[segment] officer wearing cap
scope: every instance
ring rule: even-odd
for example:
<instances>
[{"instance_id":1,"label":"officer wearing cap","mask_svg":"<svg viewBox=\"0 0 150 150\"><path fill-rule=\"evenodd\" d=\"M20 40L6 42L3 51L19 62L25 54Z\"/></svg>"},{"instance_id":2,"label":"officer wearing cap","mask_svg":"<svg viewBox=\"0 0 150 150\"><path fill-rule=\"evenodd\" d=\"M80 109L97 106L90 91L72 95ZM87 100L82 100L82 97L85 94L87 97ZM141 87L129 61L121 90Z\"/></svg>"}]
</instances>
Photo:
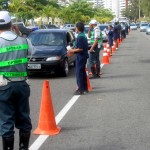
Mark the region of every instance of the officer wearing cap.
<instances>
[{"instance_id":1,"label":"officer wearing cap","mask_svg":"<svg viewBox=\"0 0 150 150\"><path fill-rule=\"evenodd\" d=\"M18 130L19 128L19 138L20 136L19 145L19 150L28 150L29 141L30 137L30 132L32 128L31 121L29 114L30 114L29 102L30 90L29 86L26 81L27 79L27 68L26 70L28 58L27 57L28 51L32 51L32 46L30 41L24 38L17 35L13 32L11 32L12 23L11 22L11 18L8 11L0 11L0 66L0 121L0 135L2 136L3 150L13 150L14 144L14 125Z\"/></svg>"},{"instance_id":2,"label":"officer wearing cap","mask_svg":"<svg viewBox=\"0 0 150 150\"><path fill-rule=\"evenodd\" d=\"M89 51L90 53L89 57L89 61L90 67L92 74L90 78L91 79L96 78L98 77L99 79L100 75L100 63L99 56L100 50L102 43L102 38L100 30L98 26L97 25L97 21L95 20L91 20L89 24L89 26L88 37L90 38L90 42L92 46L91 47ZM95 67L96 64L96 69Z\"/></svg>"}]
</instances>

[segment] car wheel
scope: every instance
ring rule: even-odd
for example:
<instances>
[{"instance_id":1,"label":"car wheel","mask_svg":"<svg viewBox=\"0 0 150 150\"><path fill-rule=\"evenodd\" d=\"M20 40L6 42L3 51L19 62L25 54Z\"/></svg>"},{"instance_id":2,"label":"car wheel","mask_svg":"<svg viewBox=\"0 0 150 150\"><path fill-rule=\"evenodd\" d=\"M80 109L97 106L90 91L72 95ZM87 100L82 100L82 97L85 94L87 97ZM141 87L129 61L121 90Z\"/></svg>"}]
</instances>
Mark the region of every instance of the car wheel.
<instances>
[{"instance_id":1,"label":"car wheel","mask_svg":"<svg viewBox=\"0 0 150 150\"><path fill-rule=\"evenodd\" d=\"M62 71L61 75L62 73L62 77L63 75L64 77L68 76L69 72L69 67L68 60L66 58L63 63L63 65L61 69Z\"/></svg>"}]
</instances>

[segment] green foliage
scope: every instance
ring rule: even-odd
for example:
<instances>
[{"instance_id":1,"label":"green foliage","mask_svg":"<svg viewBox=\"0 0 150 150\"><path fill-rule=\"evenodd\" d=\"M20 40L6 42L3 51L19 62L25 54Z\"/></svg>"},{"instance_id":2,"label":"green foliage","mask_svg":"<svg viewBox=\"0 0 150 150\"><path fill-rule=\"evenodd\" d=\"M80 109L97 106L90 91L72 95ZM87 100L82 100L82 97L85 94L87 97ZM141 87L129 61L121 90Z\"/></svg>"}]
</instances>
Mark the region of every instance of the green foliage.
<instances>
[{"instance_id":1,"label":"green foliage","mask_svg":"<svg viewBox=\"0 0 150 150\"><path fill-rule=\"evenodd\" d=\"M144 0L142 1L141 2L142 9L143 11L145 16L150 17L150 0Z\"/></svg>"},{"instance_id":2,"label":"green foliage","mask_svg":"<svg viewBox=\"0 0 150 150\"><path fill-rule=\"evenodd\" d=\"M59 17L63 19L65 21L63 22L71 23L75 23L79 21L84 21L82 22L87 23L93 18L97 19L99 22L103 22L105 21L101 19L109 20L108 21L112 20L114 16L111 14L113 13L108 10L103 8L93 8L93 7L92 3L88 3L87 1L83 0L80 1L72 3L72 5L70 5L67 7L62 8L59 14Z\"/></svg>"},{"instance_id":3,"label":"green foliage","mask_svg":"<svg viewBox=\"0 0 150 150\"><path fill-rule=\"evenodd\" d=\"M8 8L8 4L9 0L0 0L0 10L7 10Z\"/></svg>"},{"instance_id":4,"label":"green foliage","mask_svg":"<svg viewBox=\"0 0 150 150\"><path fill-rule=\"evenodd\" d=\"M110 11L106 9L102 8L93 8L93 7L92 3L89 3L85 0L81 0L73 2L67 6L63 7L58 5L57 0L11 0L10 3L9 8L8 8L10 12L19 18L21 18L25 20L37 17L42 17L40 18L47 17L47 18L52 17L53 19L56 17L60 17L58 18L63 19L64 22L73 23L75 23L81 21L85 23L87 23L93 18L97 19L100 22L106 22L112 20L113 16L114 17ZM0 0L1 3L2 0Z\"/></svg>"}]
</instances>

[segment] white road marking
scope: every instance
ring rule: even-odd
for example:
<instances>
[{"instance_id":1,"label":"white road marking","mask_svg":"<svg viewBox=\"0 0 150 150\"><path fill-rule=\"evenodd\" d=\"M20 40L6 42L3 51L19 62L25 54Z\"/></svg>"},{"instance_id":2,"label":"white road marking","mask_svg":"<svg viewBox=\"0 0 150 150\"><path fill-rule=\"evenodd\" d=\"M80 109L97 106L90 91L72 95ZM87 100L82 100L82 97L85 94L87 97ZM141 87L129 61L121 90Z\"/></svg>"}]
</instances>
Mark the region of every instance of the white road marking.
<instances>
[{"instance_id":1,"label":"white road marking","mask_svg":"<svg viewBox=\"0 0 150 150\"><path fill-rule=\"evenodd\" d=\"M58 126L59 123L64 117L71 108L79 98L81 96L79 95L75 95L77 96L73 96L72 98L64 107L55 118L56 119L56 123ZM50 135L40 135L34 142L30 147L29 150L38 150L43 144L49 136ZM101 64L101 68L103 68L104 64Z\"/></svg>"}]
</instances>

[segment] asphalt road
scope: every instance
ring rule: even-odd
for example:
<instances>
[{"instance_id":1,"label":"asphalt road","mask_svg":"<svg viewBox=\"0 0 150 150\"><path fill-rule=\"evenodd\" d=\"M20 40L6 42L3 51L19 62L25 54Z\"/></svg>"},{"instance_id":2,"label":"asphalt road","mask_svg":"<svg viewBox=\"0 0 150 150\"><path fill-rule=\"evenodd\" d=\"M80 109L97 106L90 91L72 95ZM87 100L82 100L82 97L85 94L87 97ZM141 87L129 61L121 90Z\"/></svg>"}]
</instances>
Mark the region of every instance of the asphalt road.
<instances>
[{"instance_id":1,"label":"asphalt road","mask_svg":"<svg viewBox=\"0 0 150 150\"><path fill-rule=\"evenodd\" d=\"M147 35L138 31L131 31L130 33L120 46L118 51L113 56L110 61L111 65L105 65L102 70L103 74L101 79L90 80L93 89L90 93L79 97L79 98L69 111L60 122L59 125L62 129L60 133L56 136L49 136L39 149L40 150L150 150L150 75L150 36ZM73 93L76 88L75 69L71 68L69 77L64 78L49 76L39 76L30 78L31 92L30 100L31 116L33 126L33 130L37 127L39 116L42 88L44 80L50 80L51 93L56 116L73 96ZM15 140L15 150L18 150L18 131L16 131ZM30 144L31 146L38 137L38 135L32 134ZM0 150L2 150L1 146Z\"/></svg>"}]
</instances>

